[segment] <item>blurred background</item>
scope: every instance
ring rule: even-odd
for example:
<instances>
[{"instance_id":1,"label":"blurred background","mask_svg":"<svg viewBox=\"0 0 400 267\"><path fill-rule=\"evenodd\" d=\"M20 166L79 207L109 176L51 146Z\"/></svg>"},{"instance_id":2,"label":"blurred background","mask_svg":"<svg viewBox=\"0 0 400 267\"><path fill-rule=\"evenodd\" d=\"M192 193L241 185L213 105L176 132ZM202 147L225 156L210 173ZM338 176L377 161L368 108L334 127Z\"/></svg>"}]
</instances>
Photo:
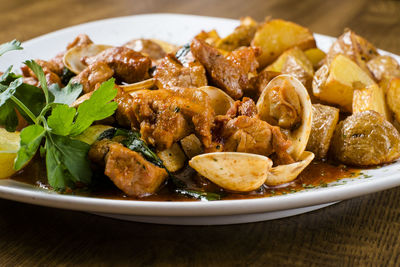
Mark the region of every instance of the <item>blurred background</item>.
<instances>
[{"instance_id":1,"label":"blurred background","mask_svg":"<svg viewBox=\"0 0 400 267\"><path fill-rule=\"evenodd\" d=\"M266 1L260 0L236 0L224 1L202 0L148 0L144 1L122 0L115 1L111 0L37 0L33 1L17 0L11 1L1 0L2 6L0 13L0 43L15 38L22 40L27 40L45 33L69 26L100 19L112 17L146 13L179 13L223 17L238 19L243 16L251 16L257 20L261 21L267 16L291 20L309 28L314 32L335 36L339 36L345 27L349 27L372 42L378 47L395 53L400 52L399 40L387 38L389 36L400 36L400 0L358 0L354 1L342 0L330 0L326 1L314 0L270 0Z\"/></svg>"}]
</instances>

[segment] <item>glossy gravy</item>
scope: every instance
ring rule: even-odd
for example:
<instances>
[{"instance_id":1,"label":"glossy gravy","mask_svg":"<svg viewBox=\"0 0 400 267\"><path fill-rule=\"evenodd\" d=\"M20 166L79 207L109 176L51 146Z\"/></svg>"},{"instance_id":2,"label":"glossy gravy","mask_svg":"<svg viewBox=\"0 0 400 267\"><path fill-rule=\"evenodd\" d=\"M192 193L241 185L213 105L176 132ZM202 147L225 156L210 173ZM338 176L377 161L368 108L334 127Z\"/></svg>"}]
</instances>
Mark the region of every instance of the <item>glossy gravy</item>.
<instances>
[{"instance_id":1,"label":"glossy gravy","mask_svg":"<svg viewBox=\"0 0 400 267\"><path fill-rule=\"evenodd\" d=\"M208 191L221 193L224 200L233 199L247 199L294 193L306 189L317 187L327 187L344 178L354 177L360 175L360 170L347 167L343 165L335 165L332 163L314 161L299 175L297 179L290 183L274 187L263 186L258 190L246 193L237 193L227 192L215 185L207 181L200 186L192 181L200 179L193 179L197 174L189 166L175 175L182 180L191 187L196 190L202 189ZM115 186L107 178L101 177L102 183L95 184L93 188L89 190L85 189L77 189L68 191L63 194L69 194L110 199L121 199L151 201L195 201L195 199L171 193L167 184L163 187L155 194L150 196L139 198L131 197L127 196ZM40 158L37 158L25 168L13 176L12 179L44 188L51 189L47 182L45 167Z\"/></svg>"}]
</instances>

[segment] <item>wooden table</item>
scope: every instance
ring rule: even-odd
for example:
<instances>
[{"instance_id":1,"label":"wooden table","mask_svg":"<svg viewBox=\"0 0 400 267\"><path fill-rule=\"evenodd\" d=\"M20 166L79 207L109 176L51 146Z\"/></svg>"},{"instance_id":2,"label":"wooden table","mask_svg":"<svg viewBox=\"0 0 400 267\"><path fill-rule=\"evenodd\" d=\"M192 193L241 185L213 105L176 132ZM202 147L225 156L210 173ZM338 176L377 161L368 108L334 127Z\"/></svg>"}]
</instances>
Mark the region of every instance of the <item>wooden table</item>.
<instances>
[{"instance_id":1,"label":"wooden table","mask_svg":"<svg viewBox=\"0 0 400 267\"><path fill-rule=\"evenodd\" d=\"M0 266L26 265L94 265L98 266L125 265L177 265L198 266L207 265L216 266L269 265L326 265L330 266L349 265L399 265L400 259L400 187L342 202L327 208L294 217L265 222L227 226L189 227L145 224L114 220L85 213L40 207L0 199ZM165 0L129 1L93 0L87 1L69 0L3 1L0 13L0 43L14 38L26 40L48 32L85 22L110 17L159 12L183 13L234 18L249 15L261 21L267 15L292 20L308 27L315 32L336 36L342 32L344 27L349 27L383 49L400 54L400 1L353 1L283 0L249 0L213 1Z\"/></svg>"}]
</instances>

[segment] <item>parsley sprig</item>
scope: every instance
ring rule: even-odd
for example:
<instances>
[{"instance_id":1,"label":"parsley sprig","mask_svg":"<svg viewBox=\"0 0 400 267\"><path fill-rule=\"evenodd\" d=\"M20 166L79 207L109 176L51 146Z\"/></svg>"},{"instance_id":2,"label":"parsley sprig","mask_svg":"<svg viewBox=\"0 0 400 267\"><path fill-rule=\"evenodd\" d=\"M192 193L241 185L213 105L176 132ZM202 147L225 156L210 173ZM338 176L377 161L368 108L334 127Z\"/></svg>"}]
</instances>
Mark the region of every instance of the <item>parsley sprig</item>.
<instances>
[{"instance_id":1,"label":"parsley sprig","mask_svg":"<svg viewBox=\"0 0 400 267\"><path fill-rule=\"evenodd\" d=\"M57 85L48 86L42 67L32 60L23 62L34 72L41 86L37 87L23 83L23 78L11 72L12 66L0 77L0 123L9 131L15 131L18 123L16 111L17 109L30 125L23 129L20 134L20 147L14 165L15 170L21 170L34 156L40 147L41 153L45 158L48 182L55 190L62 190L73 187L78 184L90 185L92 175L87 154L90 149L89 145L73 138L88 128L94 121L103 119L112 115L117 107L117 103L111 102L117 94L114 78L106 81L94 92L90 98L84 102L76 109L67 105L75 101L82 91L82 86L78 84L69 84L62 89ZM14 40L0 46L0 56L8 51L23 49L19 42Z\"/></svg>"}]
</instances>

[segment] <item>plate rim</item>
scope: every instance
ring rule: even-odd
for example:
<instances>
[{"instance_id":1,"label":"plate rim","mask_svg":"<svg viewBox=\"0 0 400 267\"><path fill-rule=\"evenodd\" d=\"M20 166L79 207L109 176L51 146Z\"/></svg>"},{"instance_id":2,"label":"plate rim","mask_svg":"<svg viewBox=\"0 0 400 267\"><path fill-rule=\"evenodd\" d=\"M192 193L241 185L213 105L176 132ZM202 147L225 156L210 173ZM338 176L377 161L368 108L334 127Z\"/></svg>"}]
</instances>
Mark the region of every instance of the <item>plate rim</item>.
<instances>
[{"instance_id":1,"label":"plate rim","mask_svg":"<svg viewBox=\"0 0 400 267\"><path fill-rule=\"evenodd\" d=\"M236 200L203 201L173 202L130 200L121 200L58 194L53 191L41 189L33 186L29 187L25 184L9 179L0 180L0 197L11 200L50 207L91 212L130 215L163 216L208 216L233 215L270 212L306 207L344 200L392 188L400 185L400 174L395 173L386 177L384 181L377 179L367 180L354 184L347 184L334 187L320 188L312 190L305 190L290 194L270 197ZM209 19L237 24L239 20L207 16L167 13L150 13L144 14L109 18L92 21L68 27L45 34L23 42L23 45L31 45L49 38L54 38L67 32L76 30L84 26L91 26L104 23L112 23L134 18L166 18L170 17L205 19ZM337 38L317 33L313 33L316 39L323 38L333 40ZM10 187L5 181L15 183L24 185L20 187ZM399 56L383 50L378 51L394 56L399 61Z\"/></svg>"}]
</instances>

